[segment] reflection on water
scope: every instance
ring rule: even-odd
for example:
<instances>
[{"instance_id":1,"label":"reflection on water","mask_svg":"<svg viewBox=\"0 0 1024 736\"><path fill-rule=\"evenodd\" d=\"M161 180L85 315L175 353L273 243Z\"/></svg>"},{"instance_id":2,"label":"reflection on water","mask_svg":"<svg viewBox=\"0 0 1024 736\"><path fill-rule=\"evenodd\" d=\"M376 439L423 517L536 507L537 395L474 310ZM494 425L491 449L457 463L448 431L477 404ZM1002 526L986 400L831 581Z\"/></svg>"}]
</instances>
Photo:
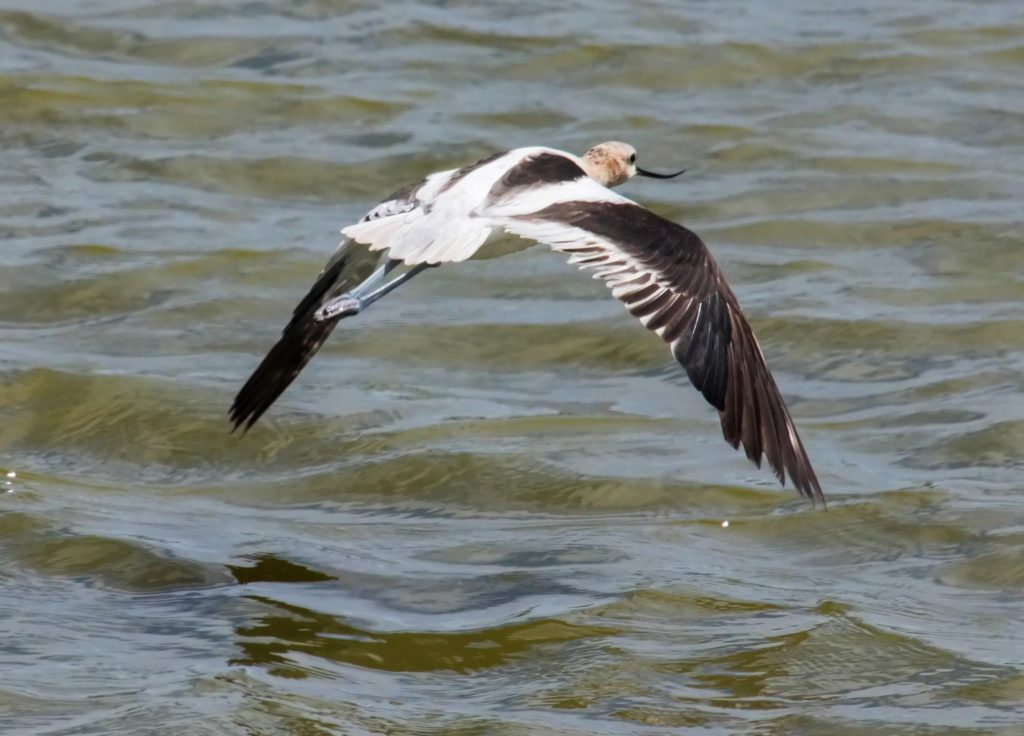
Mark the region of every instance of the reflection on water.
<instances>
[{"instance_id":1,"label":"reflection on water","mask_svg":"<svg viewBox=\"0 0 1024 736\"><path fill-rule=\"evenodd\" d=\"M1024 687L1020 599L1024 581L1024 523L1020 503L1024 337L1020 259L1024 18L1015 3L824 4L379 4L342 2L159 3L148 0L8 2L0 9L0 233L4 239L0 295L0 616L5 623L0 720L14 734L540 733L1018 734ZM690 169L677 183L631 181L625 193L694 228L707 239L751 316L831 500L828 513L813 509L722 444L717 421L657 341L639 329L601 287L548 253L507 238L486 258L428 274L341 330L259 425L243 438L227 434L226 408L336 243L339 228L397 185L511 146L544 143L579 151L612 137L636 143L643 161Z\"/></svg>"}]
</instances>

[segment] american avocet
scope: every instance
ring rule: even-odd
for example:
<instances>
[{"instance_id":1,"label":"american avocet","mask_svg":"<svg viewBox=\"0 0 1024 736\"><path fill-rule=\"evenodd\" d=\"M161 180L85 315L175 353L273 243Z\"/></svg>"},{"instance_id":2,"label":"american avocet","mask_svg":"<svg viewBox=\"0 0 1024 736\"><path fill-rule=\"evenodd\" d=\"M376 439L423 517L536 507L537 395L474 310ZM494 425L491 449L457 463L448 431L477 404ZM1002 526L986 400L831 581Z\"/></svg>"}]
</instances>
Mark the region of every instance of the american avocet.
<instances>
[{"instance_id":1,"label":"american avocet","mask_svg":"<svg viewBox=\"0 0 1024 736\"><path fill-rule=\"evenodd\" d=\"M764 457L782 484L787 475L802 495L824 501L819 482L761 350L735 296L705 244L692 231L663 218L609 189L637 175L668 179L683 173L657 174L637 167L635 148L622 142L603 142L582 156L544 147L522 148L494 155L462 168L435 173L398 191L371 209L360 221L341 230L346 237L304 299L298 304L282 335L237 395L229 412L235 428L249 429L294 379L344 317L354 315L428 267L470 259L496 230L541 242L569 256L569 263L591 270L643 325L663 338L692 383L719 412L724 438L736 449L742 444L748 458L759 466ZM411 268L385 284L388 275L402 264Z\"/></svg>"}]
</instances>

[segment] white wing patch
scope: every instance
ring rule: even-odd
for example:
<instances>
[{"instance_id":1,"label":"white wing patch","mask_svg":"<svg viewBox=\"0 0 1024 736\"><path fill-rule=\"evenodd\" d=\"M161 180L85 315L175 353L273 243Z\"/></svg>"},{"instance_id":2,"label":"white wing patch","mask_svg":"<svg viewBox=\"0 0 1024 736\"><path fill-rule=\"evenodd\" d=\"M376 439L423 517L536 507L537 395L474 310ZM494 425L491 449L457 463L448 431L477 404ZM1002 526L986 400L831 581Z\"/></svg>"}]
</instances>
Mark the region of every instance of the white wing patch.
<instances>
[{"instance_id":1,"label":"white wing patch","mask_svg":"<svg viewBox=\"0 0 1024 736\"><path fill-rule=\"evenodd\" d=\"M508 168L510 156L517 160L522 152L513 151L470 172L454 183L449 184L455 172L443 172L444 176L432 175L416 193L417 205L414 209L367 222L362 222L343 228L342 233L358 242L369 246L371 250L387 250L388 257L408 264L458 262L470 258L483 244L494 230L494 224L481 212L488 192Z\"/></svg>"},{"instance_id":2,"label":"white wing patch","mask_svg":"<svg viewBox=\"0 0 1024 736\"><path fill-rule=\"evenodd\" d=\"M415 208L406 212L362 222L343 228L341 232L348 237L360 243L369 245L371 251L382 250L390 248L394 250L396 244L402 240L403 235L416 225L417 221L423 218L423 210L420 205ZM393 252L392 257L397 258L403 257Z\"/></svg>"},{"instance_id":3,"label":"white wing patch","mask_svg":"<svg viewBox=\"0 0 1024 736\"><path fill-rule=\"evenodd\" d=\"M372 251L387 250L389 258L403 261L408 264L456 262L465 260L472 256L492 233L492 228L487 220L471 216L452 217L437 211L428 212L422 207L410 212L350 226L341 230L345 235L360 243L367 244Z\"/></svg>"},{"instance_id":4,"label":"white wing patch","mask_svg":"<svg viewBox=\"0 0 1024 736\"><path fill-rule=\"evenodd\" d=\"M372 209L362 218L361 222L380 219L408 212L419 206L419 202L414 198L407 199L398 199L381 202Z\"/></svg>"},{"instance_id":5,"label":"white wing patch","mask_svg":"<svg viewBox=\"0 0 1024 736\"><path fill-rule=\"evenodd\" d=\"M346 227L342 231L345 235L375 251L386 250L389 257L409 264L458 262L468 259L481 247L495 230L505 224L505 218L532 213L557 202L572 200L599 201L627 201L589 178L555 184L526 188L496 202L489 201L489 196L496 183L517 163L538 153L551 152L563 156L567 155L541 146L512 150L458 178L459 170L431 175L415 193L416 204L411 208L395 207L393 212L387 212L386 203L378 206L380 216Z\"/></svg>"}]
</instances>

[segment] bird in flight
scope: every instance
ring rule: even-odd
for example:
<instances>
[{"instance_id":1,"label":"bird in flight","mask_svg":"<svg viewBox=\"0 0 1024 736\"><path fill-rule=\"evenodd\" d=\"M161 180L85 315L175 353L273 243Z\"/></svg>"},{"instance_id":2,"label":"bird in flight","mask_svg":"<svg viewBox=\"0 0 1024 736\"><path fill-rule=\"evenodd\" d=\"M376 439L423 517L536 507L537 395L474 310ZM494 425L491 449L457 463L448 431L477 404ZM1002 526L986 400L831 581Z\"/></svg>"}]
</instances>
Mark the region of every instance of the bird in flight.
<instances>
[{"instance_id":1,"label":"bird in flight","mask_svg":"<svg viewBox=\"0 0 1024 736\"><path fill-rule=\"evenodd\" d=\"M434 173L384 199L356 223L341 230L346 237L294 311L281 336L238 393L229 412L234 429L248 430L285 390L323 344L341 319L357 314L425 269L471 258L495 232L505 232L541 243L568 256L569 263L592 271L642 324L664 340L696 389L718 410L724 438L760 467L763 457L782 484L788 479L808 499L825 501L821 487L781 394L736 297L705 244L696 234L611 190L636 175L666 179L684 173L658 174L636 166L636 150L624 142L599 143L581 157L549 147L529 147L498 153L462 168Z\"/></svg>"}]
</instances>

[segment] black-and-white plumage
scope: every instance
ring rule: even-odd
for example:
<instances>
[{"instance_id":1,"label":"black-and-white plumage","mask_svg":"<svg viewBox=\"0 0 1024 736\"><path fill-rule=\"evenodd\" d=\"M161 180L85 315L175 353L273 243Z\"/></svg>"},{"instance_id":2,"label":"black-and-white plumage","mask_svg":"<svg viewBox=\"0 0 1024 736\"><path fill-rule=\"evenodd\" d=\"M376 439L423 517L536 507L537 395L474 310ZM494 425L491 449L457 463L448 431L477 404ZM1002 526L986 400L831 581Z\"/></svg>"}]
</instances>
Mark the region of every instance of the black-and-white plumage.
<instances>
[{"instance_id":1,"label":"black-and-white plumage","mask_svg":"<svg viewBox=\"0 0 1024 736\"><path fill-rule=\"evenodd\" d=\"M581 157L550 148L530 147L497 154L461 169L435 173L381 201L357 223L342 229L346 238L292 316L280 339L237 395L230 414L235 427L250 428L313 356L341 318L355 314L428 266L466 260L479 250L493 233L502 231L540 242L569 256L569 263L592 271L643 325L663 338L692 383L719 412L725 439L759 466L764 457L781 483L788 479L807 498L824 500L819 482L761 350L735 296L704 243L693 232L655 214L610 189L637 174L667 178L635 167L636 151L625 143L611 142L597 146ZM386 284L388 274L402 263L413 268ZM384 264L374 271L379 252L385 253Z\"/></svg>"}]
</instances>

